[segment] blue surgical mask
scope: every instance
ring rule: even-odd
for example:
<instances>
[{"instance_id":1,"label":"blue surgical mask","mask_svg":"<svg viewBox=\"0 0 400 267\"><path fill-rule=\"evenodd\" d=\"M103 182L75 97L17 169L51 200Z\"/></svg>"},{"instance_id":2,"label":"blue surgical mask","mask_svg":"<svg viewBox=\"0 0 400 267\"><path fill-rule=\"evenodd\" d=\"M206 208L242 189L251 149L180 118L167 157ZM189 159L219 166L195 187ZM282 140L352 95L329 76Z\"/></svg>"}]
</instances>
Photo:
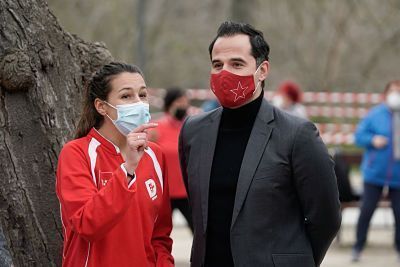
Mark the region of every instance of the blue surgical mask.
<instances>
[{"instance_id":1,"label":"blue surgical mask","mask_svg":"<svg viewBox=\"0 0 400 267\"><path fill-rule=\"evenodd\" d=\"M105 101L103 101L107 104L117 110L117 119L113 120L106 114L121 133L126 136L134 129L141 125L149 122L151 118L149 110L149 104L142 102L138 102L130 104L118 105L114 106Z\"/></svg>"}]
</instances>

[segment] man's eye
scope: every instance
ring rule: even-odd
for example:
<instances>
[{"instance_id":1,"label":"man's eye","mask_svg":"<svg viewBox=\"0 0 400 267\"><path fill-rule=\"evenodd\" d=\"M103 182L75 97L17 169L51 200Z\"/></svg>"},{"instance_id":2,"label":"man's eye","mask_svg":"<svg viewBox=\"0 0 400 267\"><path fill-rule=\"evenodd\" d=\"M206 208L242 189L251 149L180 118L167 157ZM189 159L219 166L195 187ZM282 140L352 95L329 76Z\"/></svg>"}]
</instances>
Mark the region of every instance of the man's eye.
<instances>
[{"instance_id":1,"label":"man's eye","mask_svg":"<svg viewBox=\"0 0 400 267\"><path fill-rule=\"evenodd\" d=\"M239 67L244 66L240 63L233 63L234 68L235 67Z\"/></svg>"},{"instance_id":2,"label":"man's eye","mask_svg":"<svg viewBox=\"0 0 400 267\"><path fill-rule=\"evenodd\" d=\"M222 64L215 64L214 63L213 68L216 68L217 69L222 67Z\"/></svg>"}]
</instances>

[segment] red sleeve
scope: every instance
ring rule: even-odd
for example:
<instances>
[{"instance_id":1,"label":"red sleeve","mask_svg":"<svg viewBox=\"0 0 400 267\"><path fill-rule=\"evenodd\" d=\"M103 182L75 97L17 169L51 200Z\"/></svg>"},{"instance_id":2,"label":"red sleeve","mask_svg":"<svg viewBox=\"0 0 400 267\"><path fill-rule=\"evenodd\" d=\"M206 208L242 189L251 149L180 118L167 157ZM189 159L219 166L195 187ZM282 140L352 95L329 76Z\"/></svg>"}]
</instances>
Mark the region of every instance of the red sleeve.
<instances>
[{"instance_id":1,"label":"red sleeve","mask_svg":"<svg viewBox=\"0 0 400 267\"><path fill-rule=\"evenodd\" d=\"M57 194L63 209L64 217L67 218L67 222L74 231L89 241L93 241L101 238L115 226L123 216L133 199L136 189L136 185L134 182L128 189L128 186L125 172L120 167L115 170L111 179L108 181L107 186L100 190L98 190L91 175L90 164L81 148L75 143L68 143L62 150L59 157L57 172Z\"/></svg>"},{"instance_id":2,"label":"red sleeve","mask_svg":"<svg viewBox=\"0 0 400 267\"><path fill-rule=\"evenodd\" d=\"M152 240L153 247L154 247L157 259L157 263L156 266L159 267L174 266L174 260L171 253L172 249L172 244L173 242L170 236L172 229L172 221L170 201L169 194L168 186L167 167L165 163L165 159L163 154L159 152L158 155L162 154L160 164L162 168L163 178L163 196L162 194L163 202L160 208L159 214L155 223Z\"/></svg>"}]
</instances>

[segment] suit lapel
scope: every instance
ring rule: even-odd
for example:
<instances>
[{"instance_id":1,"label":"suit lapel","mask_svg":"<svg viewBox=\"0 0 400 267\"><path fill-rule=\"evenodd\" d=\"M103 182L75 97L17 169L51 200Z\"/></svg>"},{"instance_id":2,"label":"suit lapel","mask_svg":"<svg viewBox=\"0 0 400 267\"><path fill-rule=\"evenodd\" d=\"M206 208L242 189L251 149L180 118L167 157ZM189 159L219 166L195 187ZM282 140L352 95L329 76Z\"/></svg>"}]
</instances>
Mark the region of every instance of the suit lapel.
<instances>
[{"instance_id":1,"label":"suit lapel","mask_svg":"<svg viewBox=\"0 0 400 267\"><path fill-rule=\"evenodd\" d=\"M273 120L273 109L264 99L263 101L253 127L245 152L241 166L240 172L239 174L236 192L233 212L232 217L231 230L242 207L251 183L256 170L265 149L269 141L272 131L272 127L267 124Z\"/></svg>"},{"instance_id":2,"label":"suit lapel","mask_svg":"<svg viewBox=\"0 0 400 267\"><path fill-rule=\"evenodd\" d=\"M221 116L222 108L220 108L210 117L210 122L203 127L200 134L201 138L200 149L200 166L199 175L200 179L201 201L203 224L204 233L207 230L208 212L209 188L212 163L214 155L218 132Z\"/></svg>"}]
</instances>

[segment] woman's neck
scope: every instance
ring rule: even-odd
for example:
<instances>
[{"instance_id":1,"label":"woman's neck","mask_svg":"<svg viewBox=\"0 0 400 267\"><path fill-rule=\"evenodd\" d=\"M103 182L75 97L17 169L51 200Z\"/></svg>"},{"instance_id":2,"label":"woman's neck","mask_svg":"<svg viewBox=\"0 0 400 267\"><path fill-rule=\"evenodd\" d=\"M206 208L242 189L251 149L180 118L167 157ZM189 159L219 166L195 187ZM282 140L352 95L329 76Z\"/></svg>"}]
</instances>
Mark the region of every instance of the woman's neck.
<instances>
[{"instance_id":1,"label":"woman's neck","mask_svg":"<svg viewBox=\"0 0 400 267\"><path fill-rule=\"evenodd\" d=\"M120 152L124 152L126 147L127 141L126 143L126 138L113 124L108 122L109 121L104 121L104 123L99 127L101 128L97 129L100 134L104 137L110 141L115 145L122 151Z\"/></svg>"}]
</instances>

